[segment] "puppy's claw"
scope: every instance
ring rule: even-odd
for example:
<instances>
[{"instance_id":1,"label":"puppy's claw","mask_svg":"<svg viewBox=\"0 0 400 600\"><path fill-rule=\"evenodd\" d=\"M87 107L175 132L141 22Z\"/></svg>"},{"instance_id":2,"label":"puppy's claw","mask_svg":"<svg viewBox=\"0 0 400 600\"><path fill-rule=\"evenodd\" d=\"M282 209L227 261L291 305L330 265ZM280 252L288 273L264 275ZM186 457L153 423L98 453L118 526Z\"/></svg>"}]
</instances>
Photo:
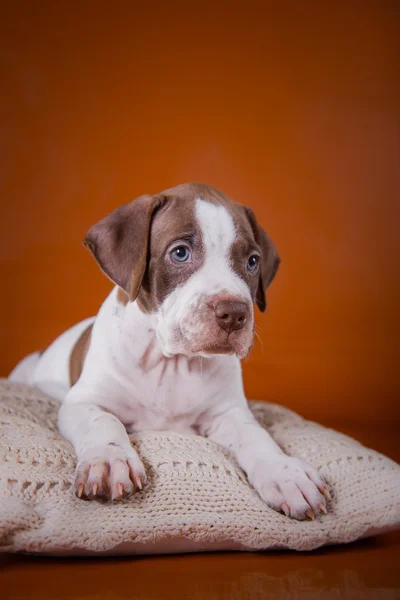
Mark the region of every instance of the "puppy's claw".
<instances>
[{"instance_id":1,"label":"puppy's claw","mask_svg":"<svg viewBox=\"0 0 400 600\"><path fill-rule=\"evenodd\" d=\"M314 520L315 518L315 517L314 513L312 509L309 510L305 512L306 516L311 520Z\"/></svg>"},{"instance_id":2,"label":"puppy's claw","mask_svg":"<svg viewBox=\"0 0 400 600\"><path fill-rule=\"evenodd\" d=\"M98 484L94 484L93 486L93 490L92 492L93 496L96 496L99 488Z\"/></svg>"},{"instance_id":3,"label":"puppy's claw","mask_svg":"<svg viewBox=\"0 0 400 600\"><path fill-rule=\"evenodd\" d=\"M143 486L141 478L138 476L136 476L135 481L136 485L139 490L142 490L143 488Z\"/></svg>"},{"instance_id":4,"label":"puppy's claw","mask_svg":"<svg viewBox=\"0 0 400 600\"><path fill-rule=\"evenodd\" d=\"M328 500L331 500L331 496L327 488L322 488L321 492L324 497Z\"/></svg>"},{"instance_id":5,"label":"puppy's claw","mask_svg":"<svg viewBox=\"0 0 400 600\"><path fill-rule=\"evenodd\" d=\"M326 507L323 503L319 503L318 506L322 513L327 514L327 512L328 512Z\"/></svg>"},{"instance_id":6,"label":"puppy's claw","mask_svg":"<svg viewBox=\"0 0 400 600\"><path fill-rule=\"evenodd\" d=\"M77 492L77 496L80 498L82 498L84 490L84 486L85 487L83 483L81 483L78 488Z\"/></svg>"},{"instance_id":7,"label":"puppy's claw","mask_svg":"<svg viewBox=\"0 0 400 600\"><path fill-rule=\"evenodd\" d=\"M123 497L124 493L124 488L122 483L119 483L117 486L118 493L119 497Z\"/></svg>"},{"instance_id":8,"label":"puppy's claw","mask_svg":"<svg viewBox=\"0 0 400 600\"><path fill-rule=\"evenodd\" d=\"M281 507L282 512L288 517L290 514L290 510L288 504L285 502L284 502Z\"/></svg>"}]
</instances>

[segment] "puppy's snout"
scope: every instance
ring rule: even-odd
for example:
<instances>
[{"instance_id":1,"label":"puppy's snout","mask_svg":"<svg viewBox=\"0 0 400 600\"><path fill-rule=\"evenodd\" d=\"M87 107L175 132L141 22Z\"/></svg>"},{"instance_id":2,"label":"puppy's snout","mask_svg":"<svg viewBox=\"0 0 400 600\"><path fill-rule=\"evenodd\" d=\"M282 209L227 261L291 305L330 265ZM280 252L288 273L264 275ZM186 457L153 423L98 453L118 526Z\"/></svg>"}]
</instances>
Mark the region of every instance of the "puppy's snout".
<instances>
[{"instance_id":1,"label":"puppy's snout","mask_svg":"<svg viewBox=\"0 0 400 600\"><path fill-rule=\"evenodd\" d=\"M214 305L214 312L218 323L221 328L229 333L236 330L242 329L245 325L249 316L249 310L248 306L245 302L234 300L221 300Z\"/></svg>"}]
</instances>

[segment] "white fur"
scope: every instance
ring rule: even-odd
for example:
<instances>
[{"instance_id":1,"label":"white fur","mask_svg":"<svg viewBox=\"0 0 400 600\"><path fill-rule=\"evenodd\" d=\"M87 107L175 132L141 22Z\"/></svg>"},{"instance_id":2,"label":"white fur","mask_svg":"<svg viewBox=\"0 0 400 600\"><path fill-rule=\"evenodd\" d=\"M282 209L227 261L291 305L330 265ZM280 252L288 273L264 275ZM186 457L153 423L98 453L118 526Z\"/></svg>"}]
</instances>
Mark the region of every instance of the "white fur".
<instances>
[{"instance_id":1,"label":"white fur","mask_svg":"<svg viewBox=\"0 0 400 600\"><path fill-rule=\"evenodd\" d=\"M10 374L8 378L11 381L23 383L30 385L34 385L34 375L40 359L40 352L35 352L28 355L21 360L16 366Z\"/></svg>"},{"instance_id":2,"label":"white fur","mask_svg":"<svg viewBox=\"0 0 400 600\"><path fill-rule=\"evenodd\" d=\"M91 498L103 493L114 499L125 497L145 483L145 471L140 458L131 444L127 432L164 429L206 436L231 450L261 496L268 504L297 518L304 518L308 511L320 512L325 506L325 500L318 489L324 491L324 483L317 472L297 459L286 456L266 431L258 425L248 407L243 388L240 361L236 355L210 355L204 358L201 351L183 353L173 333L178 324L184 334L186 345L198 343L211 316L201 321L202 307L206 300L222 292L251 303L250 293L245 282L234 273L229 258L230 249L235 239L235 224L226 209L197 199L196 216L202 232L205 257L204 265L189 278L185 284L172 292L155 314L143 314L136 302L120 305L116 287L104 302L96 318L83 321L59 337L37 362L33 380L38 387L63 401L59 415L59 430L73 445L79 457L75 484L77 493ZM82 373L77 383L69 389L69 357L74 344L84 329L94 320L91 342ZM251 344L253 311L251 321L244 346ZM210 328L206 335L214 335Z\"/></svg>"}]
</instances>

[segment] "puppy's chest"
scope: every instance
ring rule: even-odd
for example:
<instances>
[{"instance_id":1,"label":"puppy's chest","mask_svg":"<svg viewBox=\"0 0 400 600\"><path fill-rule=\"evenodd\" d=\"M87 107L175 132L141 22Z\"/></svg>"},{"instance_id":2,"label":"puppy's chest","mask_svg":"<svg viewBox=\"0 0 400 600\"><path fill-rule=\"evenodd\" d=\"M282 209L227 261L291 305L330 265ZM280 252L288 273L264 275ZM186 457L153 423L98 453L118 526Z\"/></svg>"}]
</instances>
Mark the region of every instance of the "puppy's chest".
<instances>
[{"instance_id":1,"label":"puppy's chest","mask_svg":"<svg viewBox=\"0 0 400 600\"><path fill-rule=\"evenodd\" d=\"M172 430L182 432L196 432L196 422L199 416L206 408L208 399L212 396L212 385L201 358L174 357L169 359L162 357L157 364L150 368L144 368L139 364L130 375L130 381L126 389L125 400L121 408L123 413L123 420L127 427L128 431L155 430Z\"/></svg>"}]
</instances>

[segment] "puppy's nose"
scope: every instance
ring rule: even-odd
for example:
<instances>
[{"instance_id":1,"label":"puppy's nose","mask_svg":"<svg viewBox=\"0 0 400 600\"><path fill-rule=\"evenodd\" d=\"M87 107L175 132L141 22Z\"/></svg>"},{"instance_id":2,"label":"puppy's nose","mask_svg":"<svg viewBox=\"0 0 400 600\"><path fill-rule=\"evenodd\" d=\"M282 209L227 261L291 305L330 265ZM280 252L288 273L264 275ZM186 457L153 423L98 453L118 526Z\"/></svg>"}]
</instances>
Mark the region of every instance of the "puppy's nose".
<instances>
[{"instance_id":1,"label":"puppy's nose","mask_svg":"<svg viewBox=\"0 0 400 600\"><path fill-rule=\"evenodd\" d=\"M223 301L217 302L214 308L215 315L218 323L221 328L229 333L233 331L243 328L247 321L249 313L248 307L246 303L241 301L231 301L227 300Z\"/></svg>"}]
</instances>

